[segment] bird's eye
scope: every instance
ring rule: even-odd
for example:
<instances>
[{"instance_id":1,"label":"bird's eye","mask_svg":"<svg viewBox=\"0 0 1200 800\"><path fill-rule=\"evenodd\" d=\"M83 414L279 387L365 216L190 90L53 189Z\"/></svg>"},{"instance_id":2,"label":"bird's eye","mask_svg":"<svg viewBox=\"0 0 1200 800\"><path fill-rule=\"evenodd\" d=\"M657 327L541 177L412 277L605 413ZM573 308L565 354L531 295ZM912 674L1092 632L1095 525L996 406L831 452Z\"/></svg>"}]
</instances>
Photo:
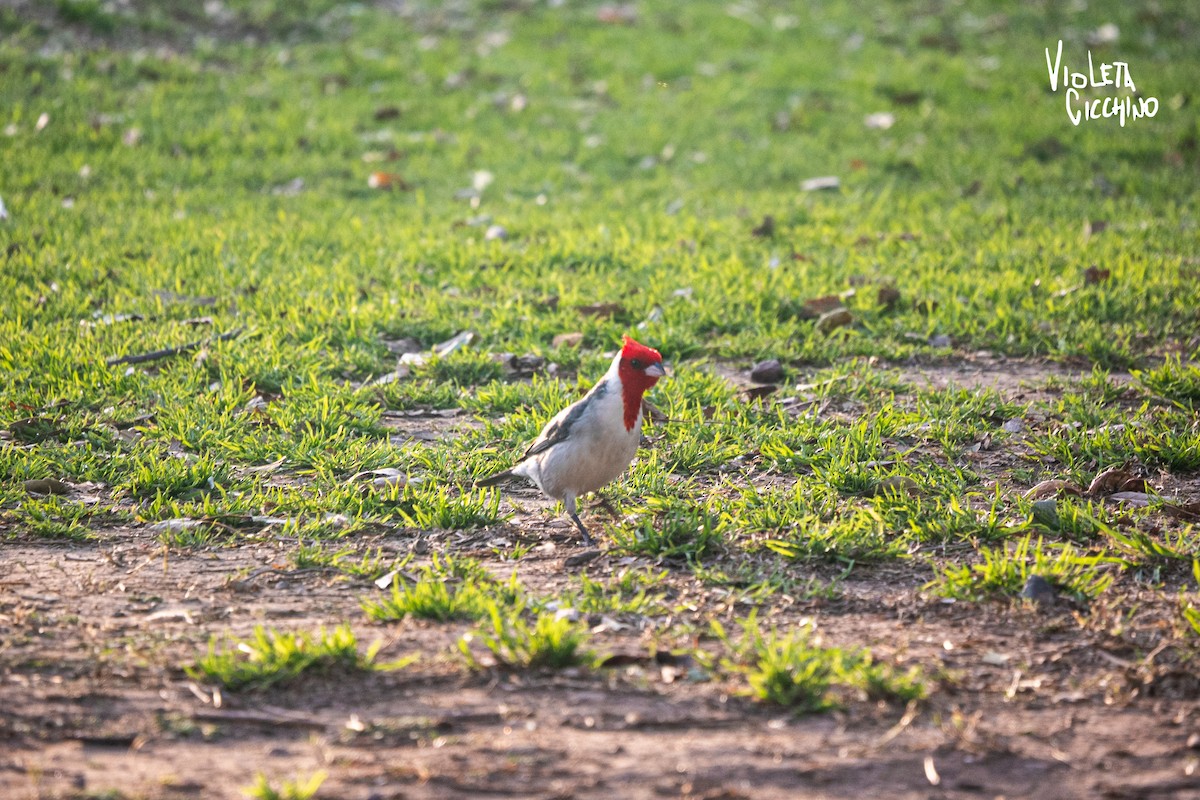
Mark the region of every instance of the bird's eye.
<instances>
[{"instance_id":1,"label":"bird's eye","mask_svg":"<svg viewBox=\"0 0 1200 800\"><path fill-rule=\"evenodd\" d=\"M635 369L639 370L643 368L643 365L640 359L633 359L631 362L631 366Z\"/></svg>"}]
</instances>

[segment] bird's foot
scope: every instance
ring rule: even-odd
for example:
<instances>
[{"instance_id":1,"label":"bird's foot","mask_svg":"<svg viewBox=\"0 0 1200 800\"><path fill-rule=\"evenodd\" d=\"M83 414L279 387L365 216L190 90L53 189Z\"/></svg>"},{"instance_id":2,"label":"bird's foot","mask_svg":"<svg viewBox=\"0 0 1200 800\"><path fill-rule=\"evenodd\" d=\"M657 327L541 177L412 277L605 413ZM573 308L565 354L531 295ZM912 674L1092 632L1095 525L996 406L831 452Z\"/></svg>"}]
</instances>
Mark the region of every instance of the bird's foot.
<instances>
[{"instance_id":1,"label":"bird's foot","mask_svg":"<svg viewBox=\"0 0 1200 800\"><path fill-rule=\"evenodd\" d=\"M590 547L594 545L594 542L587 529L581 521L577 513L573 511L569 511L569 515L579 530L582 536L583 544Z\"/></svg>"}]
</instances>

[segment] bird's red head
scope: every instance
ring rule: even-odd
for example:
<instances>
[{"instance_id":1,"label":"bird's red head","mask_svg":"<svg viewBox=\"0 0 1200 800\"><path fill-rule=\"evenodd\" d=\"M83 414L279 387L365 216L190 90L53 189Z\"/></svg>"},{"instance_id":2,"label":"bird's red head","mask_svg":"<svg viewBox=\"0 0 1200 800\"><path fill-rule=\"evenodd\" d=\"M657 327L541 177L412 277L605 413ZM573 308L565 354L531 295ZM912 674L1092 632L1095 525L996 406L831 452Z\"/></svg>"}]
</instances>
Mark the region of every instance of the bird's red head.
<instances>
[{"instance_id":1,"label":"bird's red head","mask_svg":"<svg viewBox=\"0 0 1200 800\"><path fill-rule=\"evenodd\" d=\"M632 430L636 423L644 393L656 384L658 380L666 374L662 364L662 356L658 351L625 336L623 347L619 356L618 372L621 382L624 405L624 421L627 430Z\"/></svg>"}]
</instances>

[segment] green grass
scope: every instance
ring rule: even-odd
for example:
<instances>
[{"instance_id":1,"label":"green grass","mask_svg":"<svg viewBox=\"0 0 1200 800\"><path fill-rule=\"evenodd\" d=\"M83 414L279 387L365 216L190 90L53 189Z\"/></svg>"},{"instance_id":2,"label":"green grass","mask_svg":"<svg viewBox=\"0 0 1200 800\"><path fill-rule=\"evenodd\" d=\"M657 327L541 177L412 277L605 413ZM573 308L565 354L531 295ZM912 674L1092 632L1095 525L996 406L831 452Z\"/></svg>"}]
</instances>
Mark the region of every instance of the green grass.
<instances>
[{"instance_id":1,"label":"green grass","mask_svg":"<svg viewBox=\"0 0 1200 800\"><path fill-rule=\"evenodd\" d=\"M256 777L254 784L242 790L245 797L255 800L309 800L315 796L327 777L327 773L323 771L318 771L305 780L284 780L277 790L265 774L259 773Z\"/></svg>"},{"instance_id":2,"label":"green grass","mask_svg":"<svg viewBox=\"0 0 1200 800\"><path fill-rule=\"evenodd\" d=\"M185 668L188 674L195 679L219 684L230 690L261 689L290 682L304 674L323 674L400 667L402 663L387 665L376 664L375 657L383 641L376 642L364 652L359 651L356 636L347 624L328 631L323 629L311 634L280 632L257 626L253 638L243 641L227 640L221 644L214 638L210 641L207 653Z\"/></svg>"},{"instance_id":3,"label":"green grass","mask_svg":"<svg viewBox=\"0 0 1200 800\"><path fill-rule=\"evenodd\" d=\"M1045 543L1041 538L1034 541L1032 534L1028 534L1010 547L985 548L981 550L983 563L946 566L925 588L933 594L947 598L976 600L993 596L1016 598L1031 575L1040 576L1065 593L1078 599L1095 598L1112 585L1114 569L1125 565L1121 559L1108 556L1102 552L1096 556L1083 554L1070 544Z\"/></svg>"},{"instance_id":4,"label":"green grass","mask_svg":"<svg viewBox=\"0 0 1200 800\"><path fill-rule=\"evenodd\" d=\"M868 651L852 652L816 644L811 630L801 629L784 634L773 628L765 633L752 613L742 624L742 636L735 643L720 624L714 621L712 632L727 652L721 659L721 669L743 676L746 684L744 692L760 701L786 707L798 714L825 711L842 703L839 697L847 691L863 692L869 699L907 702L924 698L928 691L927 682L916 667L903 672L894 667L874 661Z\"/></svg>"},{"instance_id":5,"label":"green grass","mask_svg":"<svg viewBox=\"0 0 1200 800\"><path fill-rule=\"evenodd\" d=\"M569 661L584 647L578 629L545 615L551 602L584 613L670 617L675 599L653 576L753 603L836 601L839 587L812 570L935 577L928 591L973 602L1015 594L1034 571L1079 598L1123 592L1126 579L1173 593L1196 534L1160 502L1130 510L1105 497L1059 498L1051 526L1035 518L1023 492L1045 478L1087 484L1104 467L1127 464L1165 493L1190 491L1200 467L1197 319L1198 131L1193 105L1200 14L1194 5L1094 0L1085 9L1014 1L935 4L640 2L633 25L604 24L592 4L470 1L455 9L233 0L216 16L187 3L64 1L0 12L0 194L8 211L0 239L0 538L81 546L145 527L166 548L236 547L280 538L290 565L370 579L405 563L359 544L363 532L411 543L515 540L504 527L521 501L472 483L507 466L554 413L590 388L627 332L662 350L673 371L649 396L666 414L626 475L605 490L624 516L591 523L604 545L633 561L621 575L590 575L536 596L445 560L363 606L375 620L414 616L484 625L474 641L507 665ZM1087 59L1086 35L1103 21L1119 26L1120 42L1093 48L1098 59L1128 61L1143 95L1161 100L1154 119L1071 125L1046 81L1041 52L1059 35L1073 65ZM762 634L762 686L783 697L812 643ZM752 397L730 382L767 357L781 360L787 378L771 396ZM833 295L851 324L821 329L808 301ZM211 653L214 668L262 673L229 647ZM67 495L31 495L23 482L52 477L72 487ZM407 188L382 192L367 182L375 171L399 174ZM515 562L536 548L531 536L494 551ZM838 189L805 191L803 180L837 175ZM109 361L168 348L177 354L131 364ZM994 388L972 384L975 371L1007 378ZM391 470L404 481L372 483L367 470ZM880 111L895 117L886 130L863 124ZM439 343L470 340L438 356Z\"/></svg>"},{"instance_id":6,"label":"green grass","mask_svg":"<svg viewBox=\"0 0 1200 800\"><path fill-rule=\"evenodd\" d=\"M595 655L585 647L589 637L585 628L565 615L545 612L536 614L530 622L519 605L502 605L493 601L488 603L484 618L474 631L463 636L459 642L459 650L468 665L476 669L484 667L473 647L476 643L489 652L496 665L508 668L537 669L557 669L591 662Z\"/></svg>"},{"instance_id":7,"label":"green grass","mask_svg":"<svg viewBox=\"0 0 1200 800\"><path fill-rule=\"evenodd\" d=\"M394 621L410 616L421 619L444 621L457 619L476 620L487 616L492 605L498 603L509 608L518 602L522 593L514 575L506 583L493 578L476 560L449 556L441 559L435 556L431 564L420 569L414 581L402 583L399 576L393 580L390 595L379 601L365 600L361 606L369 618L376 621Z\"/></svg>"}]
</instances>

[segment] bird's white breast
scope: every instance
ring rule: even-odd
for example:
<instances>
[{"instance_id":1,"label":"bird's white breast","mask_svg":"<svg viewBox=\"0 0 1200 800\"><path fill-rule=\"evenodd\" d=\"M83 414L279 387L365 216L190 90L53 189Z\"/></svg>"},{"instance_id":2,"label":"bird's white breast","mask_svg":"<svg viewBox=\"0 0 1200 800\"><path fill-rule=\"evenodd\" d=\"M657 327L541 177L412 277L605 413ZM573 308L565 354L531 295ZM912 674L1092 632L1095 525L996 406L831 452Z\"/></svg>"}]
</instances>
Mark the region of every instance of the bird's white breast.
<instances>
[{"instance_id":1,"label":"bird's white breast","mask_svg":"<svg viewBox=\"0 0 1200 800\"><path fill-rule=\"evenodd\" d=\"M548 496L561 499L567 494L578 495L598 490L619 476L628 466L636 454L641 438L641 417L640 410L633 428L627 430L624 419L624 406L619 383L609 380L602 390L598 387L580 402L586 404L584 411L574 423L566 440L553 446L522 464L516 471L534 480Z\"/></svg>"}]
</instances>

